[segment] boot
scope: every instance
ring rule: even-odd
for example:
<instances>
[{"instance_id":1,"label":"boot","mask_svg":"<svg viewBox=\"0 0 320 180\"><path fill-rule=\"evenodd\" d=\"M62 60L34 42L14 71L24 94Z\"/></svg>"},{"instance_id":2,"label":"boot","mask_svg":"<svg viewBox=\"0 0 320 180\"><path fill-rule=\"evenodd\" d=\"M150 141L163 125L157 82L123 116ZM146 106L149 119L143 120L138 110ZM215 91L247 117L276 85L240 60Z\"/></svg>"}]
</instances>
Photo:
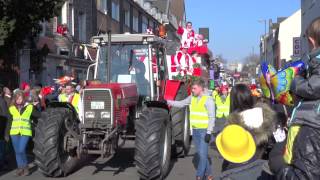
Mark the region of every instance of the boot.
<instances>
[{"instance_id":1,"label":"boot","mask_svg":"<svg viewBox=\"0 0 320 180\"><path fill-rule=\"evenodd\" d=\"M23 172L23 168L17 168L16 172L16 176L22 176Z\"/></svg>"},{"instance_id":2,"label":"boot","mask_svg":"<svg viewBox=\"0 0 320 180\"><path fill-rule=\"evenodd\" d=\"M27 176L30 175L29 167L27 165L24 169L23 167L23 176Z\"/></svg>"},{"instance_id":3,"label":"boot","mask_svg":"<svg viewBox=\"0 0 320 180\"><path fill-rule=\"evenodd\" d=\"M209 176L208 175L207 180L213 180L213 176Z\"/></svg>"}]
</instances>

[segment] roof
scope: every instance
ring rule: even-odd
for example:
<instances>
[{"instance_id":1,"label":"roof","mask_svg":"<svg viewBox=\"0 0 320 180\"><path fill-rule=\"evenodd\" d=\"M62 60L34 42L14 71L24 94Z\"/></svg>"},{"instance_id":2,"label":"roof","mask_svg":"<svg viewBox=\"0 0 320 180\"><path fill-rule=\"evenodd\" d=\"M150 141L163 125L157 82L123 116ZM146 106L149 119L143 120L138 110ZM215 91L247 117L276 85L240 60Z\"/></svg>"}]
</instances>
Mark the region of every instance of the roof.
<instances>
[{"instance_id":1,"label":"roof","mask_svg":"<svg viewBox=\"0 0 320 180\"><path fill-rule=\"evenodd\" d=\"M135 42L141 42L146 41L150 43L154 43L159 42L165 43L165 40L157 36L150 34L112 34L111 36L111 40L113 43L122 42L128 42L126 43ZM106 34L102 34L104 35L95 36L91 38L91 42L94 43L107 43L108 41L108 35Z\"/></svg>"}]
</instances>

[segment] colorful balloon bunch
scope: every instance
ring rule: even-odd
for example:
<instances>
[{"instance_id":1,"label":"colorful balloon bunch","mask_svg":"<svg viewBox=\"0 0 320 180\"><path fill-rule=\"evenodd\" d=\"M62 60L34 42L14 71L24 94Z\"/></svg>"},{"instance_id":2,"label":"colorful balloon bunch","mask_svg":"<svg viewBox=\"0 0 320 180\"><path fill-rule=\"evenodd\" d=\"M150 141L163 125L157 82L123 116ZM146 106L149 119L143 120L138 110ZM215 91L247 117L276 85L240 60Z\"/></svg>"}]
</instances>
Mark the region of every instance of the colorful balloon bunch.
<instances>
[{"instance_id":1,"label":"colorful balloon bunch","mask_svg":"<svg viewBox=\"0 0 320 180\"><path fill-rule=\"evenodd\" d=\"M292 96L289 92L290 88L290 86L295 76L301 73L306 67L305 68L305 63L301 60L297 61L295 61L291 63L288 63L282 70L278 71L276 71L272 65L268 64L265 62L261 63L261 69L260 82L262 91L265 97L270 98L274 104L275 101L276 102L286 105L292 106L293 104L293 100Z\"/></svg>"}]
</instances>

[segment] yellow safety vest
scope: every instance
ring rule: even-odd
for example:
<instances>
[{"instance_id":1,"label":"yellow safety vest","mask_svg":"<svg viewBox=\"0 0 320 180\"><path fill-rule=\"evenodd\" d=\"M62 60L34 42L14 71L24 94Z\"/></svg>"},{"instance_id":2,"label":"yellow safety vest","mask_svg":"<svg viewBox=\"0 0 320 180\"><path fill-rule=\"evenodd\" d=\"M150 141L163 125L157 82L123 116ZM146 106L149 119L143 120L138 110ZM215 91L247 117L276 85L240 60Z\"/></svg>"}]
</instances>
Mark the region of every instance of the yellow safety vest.
<instances>
[{"instance_id":1,"label":"yellow safety vest","mask_svg":"<svg viewBox=\"0 0 320 180\"><path fill-rule=\"evenodd\" d=\"M216 105L216 118L220 118L227 117L229 116L230 108L230 95L228 95L225 101L226 102L223 102L221 96L217 95L215 99Z\"/></svg>"},{"instance_id":2,"label":"yellow safety vest","mask_svg":"<svg viewBox=\"0 0 320 180\"><path fill-rule=\"evenodd\" d=\"M31 122L30 118L33 110L33 106L32 105L28 105L22 115L21 115L19 111L15 106L11 106L9 109L9 111L12 116L12 123L10 131L10 135L19 135L28 136L32 136Z\"/></svg>"},{"instance_id":3,"label":"yellow safety vest","mask_svg":"<svg viewBox=\"0 0 320 180\"><path fill-rule=\"evenodd\" d=\"M287 136L287 140L285 148L285 151L283 156L285 161L287 164L291 164L292 158L293 157L293 153L294 141L299 132L301 127L299 126L301 125L294 125L290 127L289 128L288 134Z\"/></svg>"},{"instance_id":4,"label":"yellow safety vest","mask_svg":"<svg viewBox=\"0 0 320 180\"><path fill-rule=\"evenodd\" d=\"M198 102L198 97L192 97L190 106L190 123L192 128L200 129L204 129L208 128L209 118L208 114L208 110L206 109L205 104L207 100L208 96L202 96Z\"/></svg>"},{"instance_id":5,"label":"yellow safety vest","mask_svg":"<svg viewBox=\"0 0 320 180\"><path fill-rule=\"evenodd\" d=\"M215 89L212 93L212 96L215 101L216 96L218 95L218 91L216 90Z\"/></svg>"},{"instance_id":6,"label":"yellow safety vest","mask_svg":"<svg viewBox=\"0 0 320 180\"><path fill-rule=\"evenodd\" d=\"M80 95L78 93L74 93L73 98L71 103L78 113L79 109L78 104L80 100ZM69 102L68 99L67 95L65 94L60 94L60 101L63 102Z\"/></svg>"}]
</instances>

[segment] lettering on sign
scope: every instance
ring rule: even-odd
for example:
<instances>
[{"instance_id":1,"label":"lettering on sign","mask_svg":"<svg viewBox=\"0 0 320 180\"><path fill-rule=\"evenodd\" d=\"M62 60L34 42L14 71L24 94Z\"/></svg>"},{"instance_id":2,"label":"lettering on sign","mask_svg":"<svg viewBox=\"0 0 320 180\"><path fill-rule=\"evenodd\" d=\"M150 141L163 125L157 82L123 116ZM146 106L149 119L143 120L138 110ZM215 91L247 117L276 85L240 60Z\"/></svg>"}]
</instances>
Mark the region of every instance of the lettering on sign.
<instances>
[{"instance_id":1,"label":"lettering on sign","mask_svg":"<svg viewBox=\"0 0 320 180\"><path fill-rule=\"evenodd\" d=\"M300 37L294 37L293 40L293 57L301 57L301 42Z\"/></svg>"}]
</instances>

